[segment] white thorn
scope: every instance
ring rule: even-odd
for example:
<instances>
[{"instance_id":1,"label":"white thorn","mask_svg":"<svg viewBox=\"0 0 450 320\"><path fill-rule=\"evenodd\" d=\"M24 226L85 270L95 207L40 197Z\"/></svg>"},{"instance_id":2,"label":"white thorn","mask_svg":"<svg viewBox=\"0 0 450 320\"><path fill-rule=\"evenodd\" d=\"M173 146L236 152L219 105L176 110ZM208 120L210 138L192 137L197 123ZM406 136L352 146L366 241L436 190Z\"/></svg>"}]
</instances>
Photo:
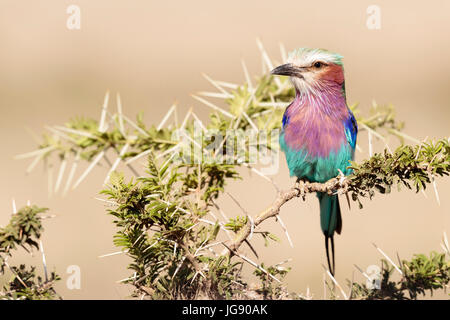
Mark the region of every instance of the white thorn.
<instances>
[{"instance_id":1,"label":"white thorn","mask_svg":"<svg viewBox=\"0 0 450 320\"><path fill-rule=\"evenodd\" d=\"M146 132L136 124L130 119L124 115L122 115L123 119L127 122L134 128L139 132L144 135L144 136L149 137L149 134Z\"/></svg>"},{"instance_id":2,"label":"white thorn","mask_svg":"<svg viewBox=\"0 0 450 320\"><path fill-rule=\"evenodd\" d=\"M50 146L48 147L23 154L18 155L14 156L14 159L23 159L32 157L37 156L41 156L47 152L48 152L53 150L57 148L54 146Z\"/></svg>"},{"instance_id":3,"label":"white thorn","mask_svg":"<svg viewBox=\"0 0 450 320\"><path fill-rule=\"evenodd\" d=\"M439 206L440 206L440 199L435 178L433 174L429 173L430 179L432 183L434 189L436 200Z\"/></svg>"},{"instance_id":4,"label":"white thorn","mask_svg":"<svg viewBox=\"0 0 450 320\"><path fill-rule=\"evenodd\" d=\"M42 240L39 240L40 245L40 249L42 256L43 265L45 278L45 281L48 282L48 277L47 268L46 259L42 242Z\"/></svg>"},{"instance_id":5,"label":"white thorn","mask_svg":"<svg viewBox=\"0 0 450 320\"><path fill-rule=\"evenodd\" d=\"M171 115L175 110L176 106L177 105L173 104L168 111L160 123L157 128L157 131L160 131Z\"/></svg>"},{"instance_id":6,"label":"white thorn","mask_svg":"<svg viewBox=\"0 0 450 320\"><path fill-rule=\"evenodd\" d=\"M260 39L257 39L257 45L259 49L261 52L263 59L267 66L269 70L268 70L269 72L274 69L274 67L269 56L264 48L264 47ZM280 87L282 86L281 82L279 78L275 77L274 80L278 87Z\"/></svg>"},{"instance_id":7,"label":"white thorn","mask_svg":"<svg viewBox=\"0 0 450 320\"><path fill-rule=\"evenodd\" d=\"M253 130L258 131L258 127L256 125L251 119L245 111L242 112L244 116L249 123L253 129Z\"/></svg>"},{"instance_id":8,"label":"white thorn","mask_svg":"<svg viewBox=\"0 0 450 320\"><path fill-rule=\"evenodd\" d=\"M53 194L53 167L50 163L47 167L48 179L48 197L51 198Z\"/></svg>"},{"instance_id":9,"label":"white thorn","mask_svg":"<svg viewBox=\"0 0 450 320\"><path fill-rule=\"evenodd\" d=\"M197 93L199 94L199 95L207 97L217 98L224 99L233 98L233 96L232 94L228 94L213 92L208 92L202 91Z\"/></svg>"},{"instance_id":10,"label":"white thorn","mask_svg":"<svg viewBox=\"0 0 450 320\"><path fill-rule=\"evenodd\" d=\"M99 132L106 132L107 128L106 119L107 110L109 98L109 90L108 90L105 95L104 101L102 109L101 116L98 129Z\"/></svg>"},{"instance_id":11,"label":"white thorn","mask_svg":"<svg viewBox=\"0 0 450 320\"><path fill-rule=\"evenodd\" d=\"M287 107L290 103L286 102L258 102L257 105L259 106L266 107L283 108Z\"/></svg>"},{"instance_id":12,"label":"white thorn","mask_svg":"<svg viewBox=\"0 0 450 320\"><path fill-rule=\"evenodd\" d=\"M67 161L65 157L61 162L61 163L58 175L55 186L55 191L54 189L55 194L59 191L60 185L62 181L62 178L64 174L66 166Z\"/></svg>"},{"instance_id":13,"label":"white thorn","mask_svg":"<svg viewBox=\"0 0 450 320\"><path fill-rule=\"evenodd\" d=\"M232 89L236 89L240 86L239 85L232 83L223 81L215 80L215 83L219 85L220 86Z\"/></svg>"},{"instance_id":14,"label":"white thorn","mask_svg":"<svg viewBox=\"0 0 450 320\"><path fill-rule=\"evenodd\" d=\"M87 132L82 131L70 128L59 126L54 126L54 128L59 130L74 134L81 135L79 136L84 136L93 139L98 139L95 136Z\"/></svg>"},{"instance_id":15,"label":"white thorn","mask_svg":"<svg viewBox=\"0 0 450 320\"><path fill-rule=\"evenodd\" d=\"M294 246L290 237L286 226L279 215L277 215L277 219L283 229L285 233L289 243L292 248L294 248Z\"/></svg>"},{"instance_id":16,"label":"white thorn","mask_svg":"<svg viewBox=\"0 0 450 320\"><path fill-rule=\"evenodd\" d=\"M152 149L148 149L144 151L131 158L125 162L125 164L129 164L142 157L152 152Z\"/></svg>"},{"instance_id":17,"label":"white thorn","mask_svg":"<svg viewBox=\"0 0 450 320\"><path fill-rule=\"evenodd\" d=\"M124 128L123 115L121 99L120 94L121 93L117 93L116 96L116 102L118 111L118 115L119 129L122 135L126 138L125 130Z\"/></svg>"},{"instance_id":18,"label":"white thorn","mask_svg":"<svg viewBox=\"0 0 450 320\"><path fill-rule=\"evenodd\" d=\"M175 155L175 151L181 147L181 146L182 145L178 144L173 147L167 150L155 157L155 159L158 159L164 156L169 153L174 152Z\"/></svg>"},{"instance_id":19,"label":"white thorn","mask_svg":"<svg viewBox=\"0 0 450 320\"><path fill-rule=\"evenodd\" d=\"M108 257L120 254L123 254L128 252L128 249L124 251L120 251L112 253L101 255L97 257L100 258Z\"/></svg>"},{"instance_id":20,"label":"white thorn","mask_svg":"<svg viewBox=\"0 0 450 320\"><path fill-rule=\"evenodd\" d=\"M192 113L192 107L191 107L186 114L184 118L180 127L180 130L183 130L187 124L187 122Z\"/></svg>"},{"instance_id":21,"label":"white thorn","mask_svg":"<svg viewBox=\"0 0 450 320\"><path fill-rule=\"evenodd\" d=\"M346 301L347 299L348 301L348 298L344 291L332 274L323 266L325 268L326 272L326 273L330 278L333 282L338 288L341 292L341 293Z\"/></svg>"},{"instance_id":22,"label":"white thorn","mask_svg":"<svg viewBox=\"0 0 450 320\"><path fill-rule=\"evenodd\" d=\"M14 198L12 200L12 207L13 211L12 209L13 213L12 211L13 214L17 214L18 211L17 210L16 202Z\"/></svg>"},{"instance_id":23,"label":"white thorn","mask_svg":"<svg viewBox=\"0 0 450 320\"><path fill-rule=\"evenodd\" d=\"M253 90L253 86L248 70L244 60L242 58L241 62L244 73L245 79L248 85L248 89L252 94Z\"/></svg>"},{"instance_id":24,"label":"white thorn","mask_svg":"<svg viewBox=\"0 0 450 320\"><path fill-rule=\"evenodd\" d=\"M31 173L33 169L34 169L41 159L42 159L43 155L38 155L32 162L28 167L26 171L27 174Z\"/></svg>"},{"instance_id":25,"label":"white thorn","mask_svg":"<svg viewBox=\"0 0 450 320\"><path fill-rule=\"evenodd\" d=\"M75 159L73 163L67 179L63 193L63 195L64 197L67 193L69 189L75 173L76 171L76 170L80 156L80 151L78 151L76 155Z\"/></svg>"},{"instance_id":26,"label":"white thorn","mask_svg":"<svg viewBox=\"0 0 450 320\"><path fill-rule=\"evenodd\" d=\"M202 73L202 76L207 80L216 88L224 94L230 94L225 90L218 84L217 83L217 82L212 79L207 75L204 73Z\"/></svg>"},{"instance_id":27,"label":"white thorn","mask_svg":"<svg viewBox=\"0 0 450 320\"><path fill-rule=\"evenodd\" d=\"M212 103L206 100L195 95L191 95L193 98L201 102L207 106L208 106L213 109L220 112L230 118L235 118L233 115L219 107Z\"/></svg>"},{"instance_id":28,"label":"white thorn","mask_svg":"<svg viewBox=\"0 0 450 320\"><path fill-rule=\"evenodd\" d=\"M192 114L192 115L194 118L200 125L203 131L206 131L207 130L205 126L204 127L203 123L197 116L193 111Z\"/></svg>"},{"instance_id":29,"label":"white thorn","mask_svg":"<svg viewBox=\"0 0 450 320\"><path fill-rule=\"evenodd\" d=\"M73 190L78 187L78 186L87 176L94 167L101 159L104 155L105 154L105 150L102 150L89 165L88 167L79 178L76 182L72 188Z\"/></svg>"},{"instance_id":30,"label":"white thorn","mask_svg":"<svg viewBox=\"0 0 450 320\"><path fill-rule=\"evenodd\" d=\"M117 167L122 159L123 156L126 152L129 146L129 143L126 143L121 150L117 158L111 167L107 174L103 184L106 185L106 184L109 180L111 173L116 170Z\"/></svg>"},{"instance_id":31,"label":"white thorn","mask_svg":"<svg viewBox=\"0 0 450 320\"><path fill-rule=\"evenodd\" d=\"M282 59L282 63L286 63L287 61L287 57L286 50L284 44L280 42L279 44L281 57Z\"/></svg>"},{"instance_id":32,"label":"white thorn","mask_svg":"<svg viewBox=\"0 0 450 320\"><path fill-rule=\"evenodd\" d=\"M382 254L401 275L403 275L403 273L397 266L381 249L377 247L375 243L373 243L374 247Z\"/></svg>"}]
</instances>

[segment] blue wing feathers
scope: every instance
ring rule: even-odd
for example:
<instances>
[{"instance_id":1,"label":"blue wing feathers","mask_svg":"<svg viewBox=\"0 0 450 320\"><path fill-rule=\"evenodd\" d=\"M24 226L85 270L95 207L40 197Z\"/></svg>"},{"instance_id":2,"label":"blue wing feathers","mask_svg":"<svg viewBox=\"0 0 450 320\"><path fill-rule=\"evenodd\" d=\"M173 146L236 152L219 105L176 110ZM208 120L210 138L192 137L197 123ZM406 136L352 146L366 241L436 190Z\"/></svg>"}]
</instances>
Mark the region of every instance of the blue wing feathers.
<instances>
[{"instance_id":1,"label":"blue wing feathers","mask_svg":"<svg viewBox=\"0 0 450 320\"><path fill-rule=\"evenodd\" d=\"M358 128L356 120L352 112L349 109L349 117L345 120L344 124L345 130L345 134L348 142L353 149L354 149L356 145L356 141L358 130Z\"/></svg>"}]
</instances>

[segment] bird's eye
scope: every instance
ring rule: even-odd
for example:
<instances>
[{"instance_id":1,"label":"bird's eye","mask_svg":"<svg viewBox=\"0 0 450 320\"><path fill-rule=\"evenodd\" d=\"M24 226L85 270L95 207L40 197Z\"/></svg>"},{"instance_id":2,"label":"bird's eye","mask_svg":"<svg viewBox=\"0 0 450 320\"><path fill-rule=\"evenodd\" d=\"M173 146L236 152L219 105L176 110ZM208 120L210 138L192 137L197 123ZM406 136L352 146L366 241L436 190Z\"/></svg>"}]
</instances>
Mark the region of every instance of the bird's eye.
<instances>
[{"instance_id":1,"label":"bird's eye","mask_svg":"<svg viewBox=\"0 0 450 320\"><path fill-rule=\"evenodd\" d=\"M314 65L315 68L321 68L323 65L323 63L318 61L319 62L315 62Z\"/></svg>"}]
</instances>

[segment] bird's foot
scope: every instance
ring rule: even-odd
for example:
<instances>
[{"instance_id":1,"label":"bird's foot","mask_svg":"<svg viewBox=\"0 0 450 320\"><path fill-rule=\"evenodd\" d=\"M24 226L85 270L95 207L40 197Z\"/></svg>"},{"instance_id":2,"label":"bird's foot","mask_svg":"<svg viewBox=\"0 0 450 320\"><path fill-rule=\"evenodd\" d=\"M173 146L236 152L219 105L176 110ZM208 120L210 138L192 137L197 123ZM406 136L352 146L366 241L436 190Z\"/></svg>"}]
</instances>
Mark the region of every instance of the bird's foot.
<instances>
[{"instance_id":1,"label":"bird's foot","mask_svg":"<svg viewBox=\"0 0 450 320\"><path fill-rule=\"evenodd\" d=\"M339 169L338 168L339 174L339 186L341 187L340 194L345 193L347 193L348 189L348 177L344 175L342 171Z\"/></svg>"},{"instance_id":2,"label":"bird's foot","mask_svg":"<svg viewBox=\"0 0 450 320\"><path fill-rule=\"evenodd\" d=\"M303 201L307 200L306 199L306 181L302 179L297 179L295 187L299 192L299 194L298 196L302 198Z\"/></svg>"},{"instance_id":3,"label":"bird's foot","mask_svg":"<svg viewBox=\"0 0 450 320\"><path fill-rule=\"evenodd\" d=\"M349 208L350 210L351 208L350 201L348 193L348 187L347 183L348 179L347 178L340 169L338 169L339 173L339 184L341 187L342 188L340 192L338 191L337 193L345 194Z\"/></svg>"}]
</instances>

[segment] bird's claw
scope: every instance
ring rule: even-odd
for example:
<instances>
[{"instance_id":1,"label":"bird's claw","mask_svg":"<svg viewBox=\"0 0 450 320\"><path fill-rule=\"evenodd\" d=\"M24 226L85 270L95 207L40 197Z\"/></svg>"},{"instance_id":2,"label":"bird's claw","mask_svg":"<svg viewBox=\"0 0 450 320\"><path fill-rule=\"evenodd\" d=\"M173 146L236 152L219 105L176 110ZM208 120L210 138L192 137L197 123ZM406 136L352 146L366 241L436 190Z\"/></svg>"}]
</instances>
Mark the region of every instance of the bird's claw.
<instances>
[{"instance_id":1,"label":"bird's claw","mask_svg":"<svg viewBox=\"0 0 450 320\"><path fill-rule=\"evenodd\" d=\"M344 187L345 185L345 181L346 183L347 178L340 169L338 169L339 173L339 183L341 187Z\"/></svg>"},{"instance_id":2,"label":"bird's claw","mask_svg":"<svg viewBox=\"0 0 450 320\"><path fill-rule=\"evenodd\" d=\"M304 202L306 199L305 185L305 181L301 179L298 179L296 185L297 190L299 191L299 195L297 196L301 197Z\"/></svg>"}]
</instances>

